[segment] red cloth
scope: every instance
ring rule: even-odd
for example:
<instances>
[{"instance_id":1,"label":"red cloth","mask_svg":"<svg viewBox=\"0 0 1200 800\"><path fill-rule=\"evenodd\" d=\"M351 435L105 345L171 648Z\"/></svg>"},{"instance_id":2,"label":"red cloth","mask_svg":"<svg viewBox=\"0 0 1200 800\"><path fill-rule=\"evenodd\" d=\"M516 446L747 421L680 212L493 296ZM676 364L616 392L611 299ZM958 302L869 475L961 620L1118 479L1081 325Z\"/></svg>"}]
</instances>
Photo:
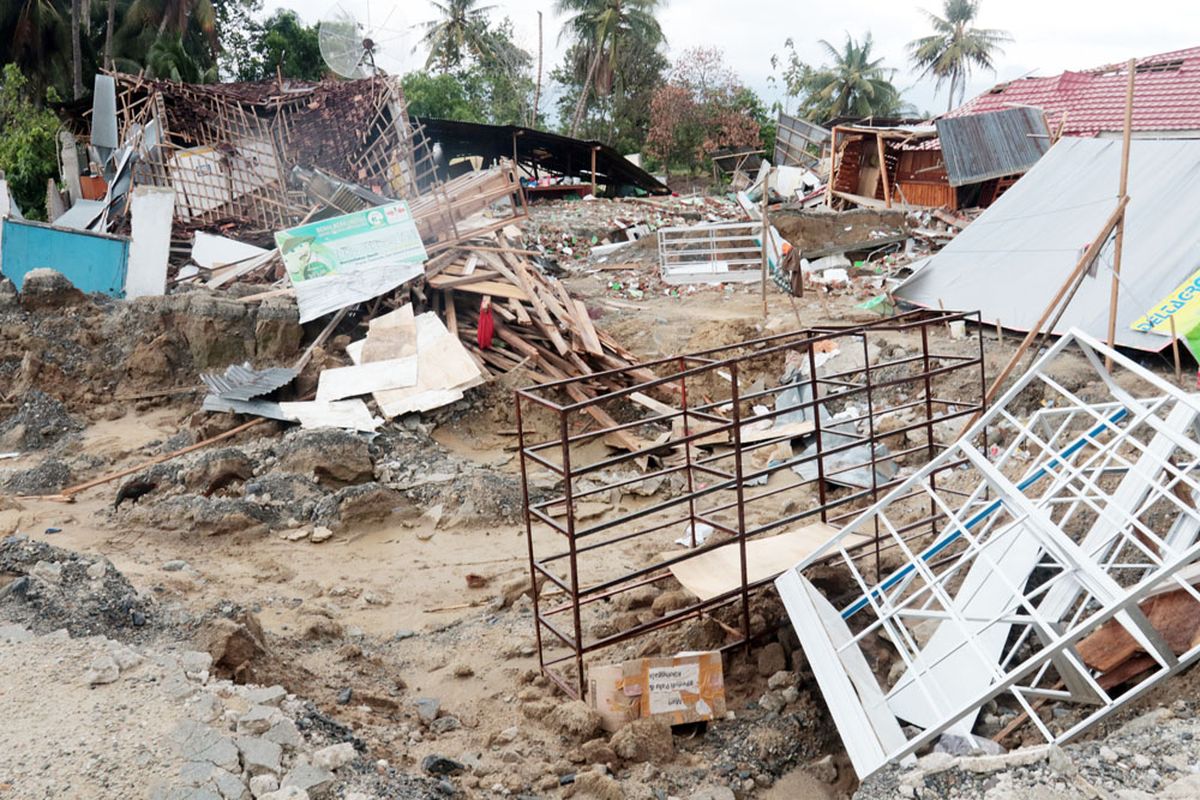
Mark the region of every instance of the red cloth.
<instances>
[{"instance_id":1,"label":"red cloth","mask_svg":"<svg viewBox=\"0 0 1200 800\"><path fill-rule=\"evenodd\" d=\"M493 340L494 330L494 324L493 313L490 305L489 298L485 298L481 304L477 334L477 342L480 348L486 350L491 348Z\"/></svg>"}]
</instances>

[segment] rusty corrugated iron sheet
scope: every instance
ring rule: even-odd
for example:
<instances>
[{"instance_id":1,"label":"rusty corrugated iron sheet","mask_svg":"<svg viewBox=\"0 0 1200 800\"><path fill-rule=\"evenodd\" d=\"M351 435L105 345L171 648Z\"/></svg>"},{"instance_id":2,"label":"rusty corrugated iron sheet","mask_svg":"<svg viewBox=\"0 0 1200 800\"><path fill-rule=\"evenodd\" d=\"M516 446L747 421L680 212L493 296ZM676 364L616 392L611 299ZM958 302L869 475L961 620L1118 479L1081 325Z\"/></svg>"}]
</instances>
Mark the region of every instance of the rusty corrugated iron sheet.
<instances>
[{"instance_id":1,"label":"rusty corrugated iron sheet","mask_svg":"<svg viewBox=\"0 0 1200 800\"><path fill-rule=\"evenodd\" d=\"M996 112L936 120L936 124L950 185L955 187L1027 172L1050 148L1050 139L1044 114L1037 108L1015 108Z\"/></svg>"}]
</instances>

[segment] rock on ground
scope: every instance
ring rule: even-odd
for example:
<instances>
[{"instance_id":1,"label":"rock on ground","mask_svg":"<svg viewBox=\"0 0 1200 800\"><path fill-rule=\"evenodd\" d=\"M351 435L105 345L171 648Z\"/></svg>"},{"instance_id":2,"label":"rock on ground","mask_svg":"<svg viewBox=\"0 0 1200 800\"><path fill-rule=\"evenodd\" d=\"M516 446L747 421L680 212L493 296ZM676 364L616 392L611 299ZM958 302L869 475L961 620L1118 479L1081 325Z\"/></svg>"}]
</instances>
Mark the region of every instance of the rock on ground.
<instances>
[{"instance_id":1,"label":"rock on ground","mask_svg":"<svg viewBox=\"0 0 1200 800\"><path fill-rule=\"evenodd\" d=\"M614 752L623 759L637 762L664 763L673 759L675 751L670 724L660 718L650 717L632 721L613 734L610 744Z\"/></svg>"}]
</instances>

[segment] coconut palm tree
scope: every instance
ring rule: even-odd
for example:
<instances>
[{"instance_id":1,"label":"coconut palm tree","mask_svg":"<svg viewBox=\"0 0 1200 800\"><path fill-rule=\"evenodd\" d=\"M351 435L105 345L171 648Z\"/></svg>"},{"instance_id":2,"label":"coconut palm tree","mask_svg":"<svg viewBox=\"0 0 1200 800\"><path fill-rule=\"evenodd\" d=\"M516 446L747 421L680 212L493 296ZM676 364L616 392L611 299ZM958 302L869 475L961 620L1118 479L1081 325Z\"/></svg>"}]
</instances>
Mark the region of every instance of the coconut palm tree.
<instances>
[{"instance_id":1,"label":"coconut palm tree","mask_svg":"<svg viewBox=\"0 0 1200 800\"><path fill-rule=\"evenodd\" d=\"M70 51L66 36L69 32L68 23L55 0L21 0L13 3L0 3L0 53L4 54L3 60L12 60L29 79L33 95L38 103L45 99L46 88L55 85L63 86L62 79L70 80L71 66L67 55Z\"/></svg>"},{"instance_id":2,"label":"coconut palm tree","mask_svg":"<svg viewBox=\"0 0 1200 800\"><path fill-rule=\"evenodd\" d=\"M111 69L113 65L112 46L116 15L116 0L107 0L107 12L103 53L103 66L107 69Z\"/></svg>"},{"instance_id":3,"label":"coconut palm tree","mask_svg":"<svg viewBox=\"0 0 1200 800\"><path fill-rule=\"evenodd\" d=\"M157 38L146 55L146 72L149 77L189 83L210 83L217 81L217 69L215 65L207 67L201 64L187 52L180 35L169 33Z\"/></svg>"},{"instance_id":4,"label":"coconut palm tree","mask_svg":"<svg viewBox=\"0 0 1200 800\"><path fill-rule=\"evenodd\" d=\"M437 67L442 73L458 67L466 57L473 57L480 61L489 61L493 56L493 43L489 34L489 14L496 6L479 6L479 0L448 0L431 4L439 11L440 18L415 25L425 31L421 41L429 51L425 66L427 70Z\"/></svg>"},{"instance_id":5,"label":"coconut palm tree","mask_svg":"<svg viewBox=\"0 0 1200 800\"><path fill-rule=\"evenodd\" d=\"M571 15L564 23L559 36L560 43L564 37L572 39L588 57L588 68L571 122L570 135L575 136L582 121L590 93L594 88L598 93L611 91L615 74L620 71L622 55L633 41L638 41L656 47L666 39L654 14L664 4L662 0L556 0L555 8L557 13Z\"/></svg>"},{"instance_id":6,"label":"coconut palm tree","mask_svg":"<svg viewBox=\"0 0 1200 800\"><path fill-rule=\"evenodd\" d=\"M170 32L184 37L193 23L207 40L211 51L215 54L218 48L216 14L212 0L134 0L130 6L124 22L125 27L133 31L153 27L157 28L157 40Z\"/></svg>"},{"instance_id":7,"label":"coconut palm tree","mask_svg":"<svg viewBox=\"0 0 1200 800\"><path fill-rule=\"evenodd\" d=\"M805 116L820 123L838 117L892 116L904 106L900 94L891 81L896 71L882 67L883 58L872 59L873 38L869 32L859 42L847 34L840 50L824 39L818 42L833 63L816 68L804 66L794 75L789 77L789 89L792 94L802 96Z\"/></svg>"},{"instance_id":8,"label":"coconut palm tree","mask_svg":"<svg viewBox=\"0 0 1200 800\"><path fill-rule=\"evenodd\" d=\"M979 10L980 0L944 0L942 18L929 11L922 11L933 26L934 34L913 41L908 44L911 62L915 68L922 70L922 77L931 76L936 79L936 88L940 89L945 82L949 81L948 111L963 102L967 80L974 67L994 71L994 55L1003 52L999 45L1012 40L1011 35L1001 30L970 27Z\"/></svg>"}]
</instances>

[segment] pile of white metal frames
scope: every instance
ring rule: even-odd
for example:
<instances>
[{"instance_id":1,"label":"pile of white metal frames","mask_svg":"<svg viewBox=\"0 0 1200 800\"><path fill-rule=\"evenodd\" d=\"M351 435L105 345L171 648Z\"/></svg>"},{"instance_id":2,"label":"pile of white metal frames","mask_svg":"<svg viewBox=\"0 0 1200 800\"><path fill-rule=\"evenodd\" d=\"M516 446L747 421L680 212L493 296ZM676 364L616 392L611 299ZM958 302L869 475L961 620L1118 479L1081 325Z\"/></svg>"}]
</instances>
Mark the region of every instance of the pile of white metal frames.
<instances>
[{"instance_id":1,"label":"pile of white metal frames","mask_svg":"<svg viewBox=\"0 0 1200 800\"><path fill-rule=\"evenodd\" d=\"M1183 392L1080 331L1071 330L960 441L861 515L821 550L775 582L858 775L864 778L889 762L908 758L947 730L969 733L983 704L1002 695L1011 696L1047 741L1061 744L1197 659L1200 645L1176 655L1139 609L1140 602L1167 589L1181 589L1200 602L1191 565L1200 557L1197 468L1200 458L1196 432L1200 397ZM1080 640L1114 618L1155 662L1145 678L1120 694L1103 688L1074 648ZM1051 367L1072 345L1079 348L1111 399L1089 403L1056 382ZM853 534L877 531L907 559L885 575L872 560L842 547ZM966 460L974 488L965 499L932 486L928 477L955 460ZM913 495L937 504L944 525L900 533ZM837 609L812 582L830 575L828 563L843 566L855 588ZM903 662L903 674L883 688L866 656L883 646ZM1041 700L1074 707L1064 727L1042 720L1033 704ZM1001 451L978 446L988 426L1008 425L1016 432ZM1016 401L1041 391L1042 408L1024 420L1015 413ZM919 645L915 632L922 623L936 629ZM1131 382L1145 388L1144 397L1125 390ZM1107 355L1117 364L1111 376L1102 363ZM824 562L819 575L810 566Z\"/></svg>"}]
</instances>

